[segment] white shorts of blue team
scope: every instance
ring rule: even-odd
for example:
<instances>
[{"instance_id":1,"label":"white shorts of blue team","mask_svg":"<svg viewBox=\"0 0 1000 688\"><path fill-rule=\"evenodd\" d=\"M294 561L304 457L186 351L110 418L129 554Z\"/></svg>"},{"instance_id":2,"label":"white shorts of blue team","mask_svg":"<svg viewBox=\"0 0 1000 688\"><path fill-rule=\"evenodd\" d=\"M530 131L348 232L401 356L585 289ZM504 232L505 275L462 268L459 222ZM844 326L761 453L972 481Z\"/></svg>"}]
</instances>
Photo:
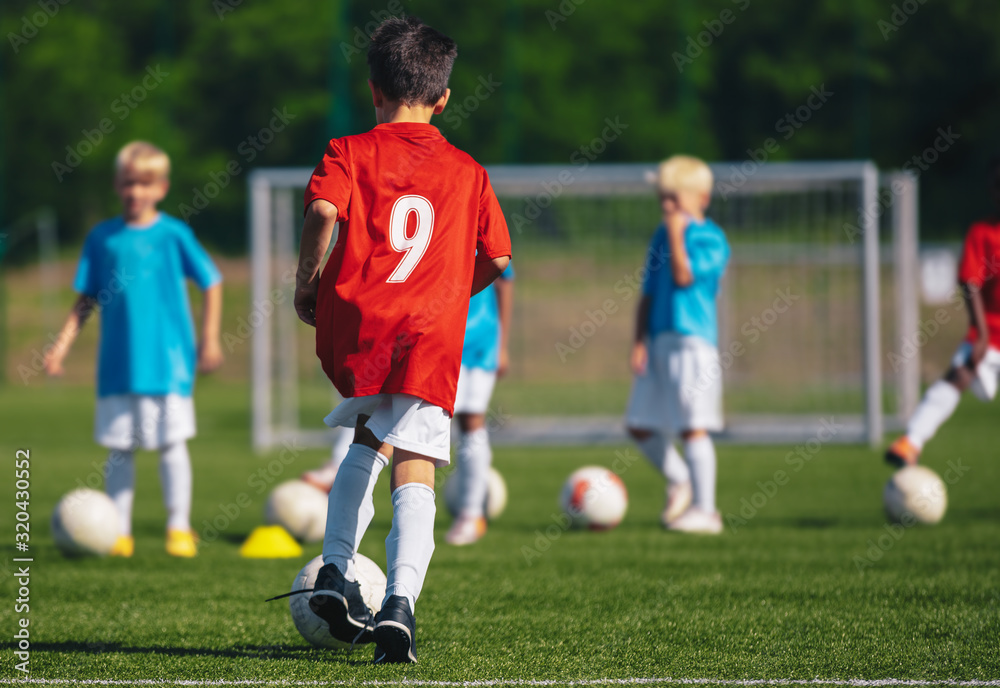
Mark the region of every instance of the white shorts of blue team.
<instances>
[{"instance_id":1,"label":"white shorts of blue team","mask_svg":"<svg viewBox=\"0 0 1000 688\"><path fill-rule=\"evenodd\" d=\"M995 398L1000 377L1000 351L990 346L975 371L975 378L969 388L977 398L983 401L990 401ZM952 366L958 368L965 366L972 352L972 344L968 342L962 342L954 354L952 361Z\"/></svg>"},{"instance_id":2,"label":"white shorts of blue team","mask_svg":"<svg viewBox=\"0 0 1000 688\"><path fill-rule=\"evenodd\" d=\"M450 462L450 444L451 418L444 409L410 394L378 394L369 396L346 398L323 420L327 426L354 428L359 414L369 416L366 426L379 440L396 448L417 453L434 459L437 467L447 466Z\"/></svg>"},{"instance_id":3,"label":"white shorts of blue team","mask_svg":"<svg viewBox=\"0 0 1000 688\"><path fill-rule=\"evenodd\" d=\"M496 371L462 365L458 380L454 413L483 414L487 412L495 385L497 376Z\"/></svg>"},{"instance_id":4,"label":"white shorts of blue team","mask_svg":"<svg viewBox=\"0 0 1000 688\"><path fill-rule=\"evenodd\" d=\"M723 426L722 399L722 371L717 348L699 337L681 335L674 333L661 333L654 338L649 347L649 359L646 373L635 377L625 417L626 425L631 428L654 430L673 436L687 430L719 431Z\"/></svg>"},{"instance_id":5,"label":"white shorts of blue team","mask_svg":"<svg viewBox=\"0 0 1000 688\"><path fill-rule=\"evenodd\" d=\"M148 395L126 394L101 397L97 399L95 422L95 439L98 444L114 450L160 449L194 437L196 430L193 397L172 394L168 395Z\"/></svg>"}]
</instances>

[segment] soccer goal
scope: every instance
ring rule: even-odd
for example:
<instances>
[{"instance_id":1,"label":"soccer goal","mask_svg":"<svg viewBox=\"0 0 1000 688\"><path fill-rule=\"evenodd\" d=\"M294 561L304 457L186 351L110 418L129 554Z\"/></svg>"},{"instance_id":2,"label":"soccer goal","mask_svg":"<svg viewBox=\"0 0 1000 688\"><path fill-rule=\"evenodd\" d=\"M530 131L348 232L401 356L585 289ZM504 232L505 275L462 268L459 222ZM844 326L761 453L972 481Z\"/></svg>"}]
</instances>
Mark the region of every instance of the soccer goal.
<instances>
[{"instance_id":1,"label":"soccer goal","mask_svg":"<svg viewBox=\"0 0 1000 688\"><path fill-rule=\"evenodd\" d=\"M756 163L750 162L713 164L717 187L708 213L726 230L733 257L722 286L719 314L721 365L727 425L722 441L770 443L821 441L880 443L885 430L899 425L918 401L919 356L899 356L901 336L917 328L917 179L901 172L882 176L870 162ZM489 421L497 443L586 443L623 441L622 415L631 383L627 360L639 289L645 270L669 269L669 259L655 257L646 265L646 246L660 219L650 179L655 163L494 166L487 168L511 230L516 278L510 373L497 386ZM293 439L305 446L328 444L331 436L320 421L338 399L315 359L313 330L298 321L291 303L302 215L301 200L311 169L258 169L249 177L253 286L253 438L259 450Z\"/></svg>"}]
</instances>

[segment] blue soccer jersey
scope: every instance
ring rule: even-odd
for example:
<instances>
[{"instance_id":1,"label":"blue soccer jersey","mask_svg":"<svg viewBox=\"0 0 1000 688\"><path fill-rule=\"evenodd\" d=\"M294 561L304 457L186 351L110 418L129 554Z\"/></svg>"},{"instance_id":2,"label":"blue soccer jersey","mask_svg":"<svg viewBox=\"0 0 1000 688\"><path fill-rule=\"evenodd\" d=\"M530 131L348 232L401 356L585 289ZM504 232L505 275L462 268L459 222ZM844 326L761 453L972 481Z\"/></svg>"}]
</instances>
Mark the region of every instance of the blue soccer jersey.
<instances>
[{"instance_id":1,"label":"blue soccer jersey","mask_svg":"<svg viewBox=\"0 0 1000 688\"><path fill-rule=\"evenodd\" d=\"M162 395L171 394L190 396L193 388L196 355L195 336L185 278L190 278L203 290L221 281L220 273L189 227L177 219L161 213L155 223L142 227L128 227L120 216L98 224L86 237L74 284L75 291L97 300L100 313L100 344L98 358L97 393L99 397L122 394Z\"/></svg>"},{"instance_id":2,"label":"blue soccer jersey","mask_svg":"<svg viewBox=\"0 0 1000 688\"><path fill-rule=\"evenodd\" d=\"M650 297L651 301L648 329L649 336L653 337L663 332L671 332L699 337L714 345L718 346L717 306L716 301L719 282L725 270L730 254L730 249L723 230L709 218L701 222L691 221L684 233L684 241L694 282L685 288L675 284L671 267L665 226L660 224L651 241L646 262L647 273L643 285L643 294Z\"/></svg>"},{"instance_id":3,"label":"blue soccer jersey","mask_svg":"<svg viewBox=\"0 0 1000 688\"><path fill-rule=\"evenodd\" d=\"M471 298L469 306L462 356L462 365L471 368L480 368L488 370L495 370L499 367L500 325L498 304L494 286L492 284ZM513 279L514 275L512 264L508 266L498 279Z\"/></svg>"}]
</instances>

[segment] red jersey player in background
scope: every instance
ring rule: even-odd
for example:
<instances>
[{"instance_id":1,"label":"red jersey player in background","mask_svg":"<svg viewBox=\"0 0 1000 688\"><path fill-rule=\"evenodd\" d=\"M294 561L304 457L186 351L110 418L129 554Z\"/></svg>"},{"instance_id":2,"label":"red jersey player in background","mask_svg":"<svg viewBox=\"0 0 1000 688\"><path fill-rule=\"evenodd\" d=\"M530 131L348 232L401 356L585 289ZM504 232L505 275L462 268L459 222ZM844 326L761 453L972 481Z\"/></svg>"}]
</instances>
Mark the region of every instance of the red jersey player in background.
<instances>
[{"instance_id":1,"label":"red jersey player in background","mask_svg":"<svg viewBox=\"0 0 1000 688\"><path fill-rule=\"evenodd\" d=\"M355 437L331 491L323 553L324 567L319 571L309 607L328 622L332 636L347 642L375 642L375 663L416 662L413 606L419 595L434 547L434 468L449 464L451 423L470 296L488 286L507 266L511 253L509 232L485 170L468 155L451 146L429 120L445 108L451 91L446 86L457 51L453 40L412 17L387 19L372 35L368 55L371 92L378 125L368 133L331 140L308 185L294 306L300 318L317 329L317 353L324 369L344 399L324 421L330 426L355 427ZM388 585L381 609L373 619L362 599L352 563L359 544L374 514L373 491L380 470L391 462L393 520L386 544ZM332 253L320 277L320 264L340 222Z\"/></svg>"},{"instance_id":2,"label":"red jersey player in background","mask_svg":"<svg viewBox=\"0 0 1000 688\"><path fill-rule=\"evenodd\" d=\"M978 399L985 401L992 400L996 395L1000 370L1000 154L991 160L989 184L997 215L991 219L974 223L967 233L959 268L958 280L969 313L970 325L966 338L959 346L944 377L930 386L909 422L906 434L895 441L886 452L886 460L893 465L902 466L916 464L925 443L933 437L941 425L951 416L958 404L962 392L970 388Z\"/></svg>"}]
</instances>

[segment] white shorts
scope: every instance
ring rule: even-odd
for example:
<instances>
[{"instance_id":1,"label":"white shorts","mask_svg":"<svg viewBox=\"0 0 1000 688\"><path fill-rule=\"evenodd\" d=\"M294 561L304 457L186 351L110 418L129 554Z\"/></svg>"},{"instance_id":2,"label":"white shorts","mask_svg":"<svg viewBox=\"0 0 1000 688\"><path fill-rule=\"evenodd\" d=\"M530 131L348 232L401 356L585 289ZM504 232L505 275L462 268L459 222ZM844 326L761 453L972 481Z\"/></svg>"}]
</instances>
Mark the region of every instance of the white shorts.
<instances>
[{"instance_id":1,"label":"white shorts","mask_svg":"<svg viewBox=\"0 0 1000 688\"><path fill-rule=\"evenodd\" d=\"M414 452L434 459L437 467L447 466L450 462L450 442L451 418L443 408L431 404L415 396L404 394L380 394L369 396L346 398L323 421L330 427L355 427L358 415L370 415L366 425L380 441L387 443L396 448Z\"/></svg>"},{"instance_id":2,"label":"white shorts","mask_svg":"<svg viewBox=\"0 0 1000 688\"><path fill-rule=\"evenodd\" d=\"M497 376L496 371L487 370L482 368L470 368L463 365L460 369L460 373L457 384L457 391L455 405L455 413L483 414L487 412Z\"/></svg>"},{"instance_id":3,"label":"white shorts","mask_svg":"<svg viewBox=\"0 0 1000 688\"><path fill-rule=\"evenodd\" d=\"M661 431L671 435L690 430L719 431L723 426L722 401L722 372L717 349L699 337L685 336L672 333L661 333L655 337L650 346L647 373L635 377L625 417L627 427Z\"/></svg>"},{"instance_id":4,"label":"white shorts","mask_svg":"<svg viewBox=\"0 0 1000 688\"><path fill-rule=\"evenodd\" d=\"M127 394L102 397L97 398L95 425L95 439L97 443L110 449L127 450L144 449L149 450L160 449L193 437L196 431L193 398L174 394L158 396Z\"/></svg>"},{"instance_id":5,"label":"white shorts","mask_svg":"<svg viewBox=\"0 0 1000 688\"><path fill-rule=\"evenodd\" d=\"M990 401L994 399L997 393L998 381L1000 377L1000 351L990 346L975 371L975 379L969 388L977 398L983 401ZM954 354L952 361L952 367L959 368L965 366L972 352L972 344L968 342L962 342Z\"/></svg>"}]
</instances>

